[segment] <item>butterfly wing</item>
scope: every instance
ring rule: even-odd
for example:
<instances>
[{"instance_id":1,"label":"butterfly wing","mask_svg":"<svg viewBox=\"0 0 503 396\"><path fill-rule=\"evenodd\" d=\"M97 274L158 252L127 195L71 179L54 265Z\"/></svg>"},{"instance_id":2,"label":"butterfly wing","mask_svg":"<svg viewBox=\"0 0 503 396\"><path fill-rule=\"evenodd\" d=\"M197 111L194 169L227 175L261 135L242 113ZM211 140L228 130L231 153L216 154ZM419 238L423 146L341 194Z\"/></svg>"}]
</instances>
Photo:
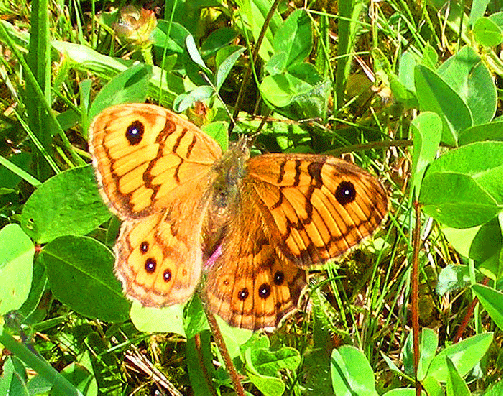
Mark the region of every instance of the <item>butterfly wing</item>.
<instances>
[{"instance_id":1,"label":"butterfly wing","mask_svg":"<svg viewBox=\"0 0 503 396\"><path fill-rule=\"evenodd\" d=\"M252 202L243 197L241 207L233 221L229 225L228 232L222 241L221 253L207 274L204 292L205 299L211 312L218 315L232 326L254 330L264 328L275 328L286 315L296 309L302 290L306 284L305 271L300 269L287 259L272 245L271 238L267 235L263 217Z\"/></svg>"},{"instance_id":2,"label":"butterfly wing","mask_svg":"<svg viewBox=\"0 0 503 396\"><path fill-rule=\"evenodd\" d=\"M222 153L217 143L192 124L175 114L163 108L148 104L121 104L106 109L95 118L90 128L90 149L97 172L100 189L104 198L114 212L122 219L143 217L166 208L171 200L176 199L179 187L183 184L193 184L206 175L209 169Z\"/></svg>"},{"instance_id":3,"label":"butterfly wing","mask_svg":"<svg viewBox=\"0 0 503 396\"><path fill-rule=\"evenodd\" d=\"M102 195L114 213L124 220L115 249L116 254L115 271L127 295L147 306L165 306L186 301L193 293L199 281L201 272L201 230L208 189L214 177L211 167L222 154L218 144L192 124L163 108L146 104L125 104L108 108L97 116L90 128L90 148Z\"/></svg>"},{"instance_id":4,"label":"butterfly wing","mask_svg":"<svg viewBox=\"0 0 503 396\"><path fill-rule=\"evenodd\" d=\"M140 219L128 220L123 223L115 248L116 257L115 272L122 284L126 295L131 298L138 301L144 306L161 307L184 302L190 298L200 280L202 259L200 234L202 218L201 214L204 210L205 201L197 198L197 186L186 199L173 201L166 210Z\"/></svg>"},{"instance_id":5,"label":"butterfly wing","mask_svg":"<svg viewBox=\"0 0 503 396\"><path fill-rule=\"evenodd\" d=\"M332 157L315 155L287 155L267 154L247 160L246 172L240 188L238 215L230 224L221 244L222 252L208 272L205 291L206 300L210 310L234 326L255 329L276 327L285 316L296 309L303 288L306 284L305 271L300 268L320 263L340 255L374 232L387 212L387 195L377 180L357 166Z\"/></svg>"},{"instance_id":6,"label":"butterfly wing","mask_svg":"<svg viewBox=\"0 0 503 396\"><path fill-rule=\"evenodd\" d=\"M244 189L252 190L253 199L263 216L274 246L280 249L284 256L299 266L306 267L321 263L341 255L372 234L378 227L387 213L388 203L387 194L377 179L356 165L334 157L320 155L298 154L281 155L275 154L267 154L249 159L247 166L247 176L244 180Z\"/></svg>"}]
</instances>

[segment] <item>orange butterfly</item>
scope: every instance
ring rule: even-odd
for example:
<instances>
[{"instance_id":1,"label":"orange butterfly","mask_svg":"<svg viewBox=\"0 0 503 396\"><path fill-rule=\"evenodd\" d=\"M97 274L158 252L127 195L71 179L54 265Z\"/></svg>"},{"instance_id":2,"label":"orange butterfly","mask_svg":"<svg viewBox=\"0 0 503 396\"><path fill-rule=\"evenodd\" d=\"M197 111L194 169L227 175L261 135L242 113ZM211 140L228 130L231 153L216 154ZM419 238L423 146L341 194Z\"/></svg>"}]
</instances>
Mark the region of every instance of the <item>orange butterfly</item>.
<instances>
[{"instance_id":1,"label":"orange butterfly","mask_svg":"<svg viewBox=\"0 0 503 396\"><path fill-rule=\"evenodd\" d=\"M251 329L274 328L289 313L296 309L302 290L306 284L305 269L341 255L374 232L387 213L388 201L386 192L377 180L368 173L355 165L331 156L303 154L266 154L250 158L246 139L241 140L224 154L216 142L192 124L164 108L147 104L124 104L108 108L97 116L90 129L90 147L102 194L113 212L124 221L115 248L116 258L115 271L127 295L146 306L159 307L186 302L191 297L200 281L204 262L212 263L207 273L202 295L210 310L234 326Z\"/></svg>"}]
</instances>

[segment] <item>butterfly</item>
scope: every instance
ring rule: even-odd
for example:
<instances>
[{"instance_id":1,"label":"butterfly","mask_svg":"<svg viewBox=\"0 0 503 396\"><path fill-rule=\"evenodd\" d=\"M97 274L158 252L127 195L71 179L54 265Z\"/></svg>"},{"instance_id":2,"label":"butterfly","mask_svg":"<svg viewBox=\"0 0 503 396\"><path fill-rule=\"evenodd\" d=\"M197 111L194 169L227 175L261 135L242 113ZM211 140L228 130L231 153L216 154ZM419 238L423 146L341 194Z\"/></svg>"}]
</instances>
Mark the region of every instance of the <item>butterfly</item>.
<instances>
[{"instance_id":1,"label":"butterfly","mask_svg":"<svg viewBox=\"0 0 503 396\"><path fill-rule=\"evenodd\" d=\"M378 228L387 212L388 198L385 190L376 178L355 165L332 156L307 154L266 154L250 157L249 140L244 137L223 153L217 142L191 123L167 109L149 104L121 104L106 109L95 118L90 128L90 149L101 193L110 208L123 222L115 248L115 273L128 297L150 307L160 307L184 303L192 297L203 276L202 296L210 311L234 326L253 330L277 327L284 317L298 308L299 299L306 284L306 269L341 255L370 235Z\"/></svg>"}]
</instances>

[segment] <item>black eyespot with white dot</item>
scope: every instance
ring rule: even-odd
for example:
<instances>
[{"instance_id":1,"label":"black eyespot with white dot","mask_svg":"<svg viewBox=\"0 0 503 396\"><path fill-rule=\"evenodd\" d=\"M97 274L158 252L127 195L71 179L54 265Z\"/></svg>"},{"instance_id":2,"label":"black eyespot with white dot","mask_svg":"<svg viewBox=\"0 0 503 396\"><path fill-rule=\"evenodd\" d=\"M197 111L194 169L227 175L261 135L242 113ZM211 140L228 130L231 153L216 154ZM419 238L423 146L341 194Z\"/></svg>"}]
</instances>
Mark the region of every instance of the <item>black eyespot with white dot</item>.
<instances>
[{"instance_id":1,"label":"black eyespot with white dot","mask_svg":"<svg viewBox=\"0 0 503 396\"><path fill-rule=\"evenodd\" d=\"M270 296L271 290L270 285L266 283L264 283L259 287L258 292L260 298L266 299Z\"/></svg>"},{"instance_id":2,"label":"black eyespot with white dot","mask_svg":"<svg viewBox=\"0 0 503 396\"><path fill-rule=\"evenodd\" d=\"M278 285L282 285L285 279L284 273L281 271L276 271L274 275L273 282L274 280L275 285L280 286Z\"/></svg>"},{"instance_id":3,"label":"black eyespot with white dot","mask_svg":"<svg viewBox=\"0 0 503 396\"><path fill-rule=\"evenodd\" d=\"M131 145L138 145L142 140L145 129L145 127L143 123L138 120L134 120L127 128L126 133L126 138Z\"/></svg>"},{"instance_id":4,"label":"black eyespot with white dot","mask_svg":"<svg viewBox=\"0 0 503 396\"><path fill-rule=\"evenodd\" d=\"M244 301L248 298L249 294L247 288L242 288L238 293L238 298L240 301Z\"/></svg>"},{"instance_id":5,"label":"black eyespot with white dot","mask_svg":"<svg viewBox=\"0 0 503 396\"><path fill-rule=\"evenodd\" d=\"M145 269L147 273L151 274L155 272L157 264L155 259L151 258L149 258L145 260Z\"/></svg>"},{"instance_id":6,"label":"black eyespot with white dot","mask_svg":"<svg viewBox=\"0 0 503 396\"><path fill-rule=\"evenodd\" d=\"M149 248L149 243L146 241L142 241L144 242L141 242L140 246L140 250L142 254L144 254L148 252Z\"/></svg>"},{"instance_id":7,"label":"black eyespot with white dot","mask_svg":"<svg viewBox=\"0 0 503 396\"><path fill-rule=\"evenodd\" d=\"M165 282L169 282L170 281L172 277L172 273L170 269L166 269L163 274L163 279Z\"/></svg>"},{"instance_id":8,"label":"black eyespot with white dot","mask_svg":"<svg viewBox=\"0 0 503 396\"><path fill-rule=\"evenodd\" d=\"M337 200L341 205L345 205L350 203L354 201L356 197L356 191L354 186L352 182L346 181L342 181L338 186L335 192L335 197Z\"/></svg>"}]
</instances>

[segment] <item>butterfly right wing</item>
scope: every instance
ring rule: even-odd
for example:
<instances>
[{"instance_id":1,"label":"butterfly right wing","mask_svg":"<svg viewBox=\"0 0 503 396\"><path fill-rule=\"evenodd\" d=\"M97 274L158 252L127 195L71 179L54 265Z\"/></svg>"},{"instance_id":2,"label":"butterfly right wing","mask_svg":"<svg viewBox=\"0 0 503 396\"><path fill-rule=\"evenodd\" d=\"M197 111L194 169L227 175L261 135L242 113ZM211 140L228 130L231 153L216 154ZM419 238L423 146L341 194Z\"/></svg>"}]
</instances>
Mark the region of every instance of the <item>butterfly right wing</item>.
<instances>
[{"instance_id":1,"label":"butterfly right wing","mask_svg":"<svg viewBox=\"0 0 503 396\"><path fill-rule=\"evenodd\" d=\"M337 257L371 234L379 226L387 211L387 196L378 181L361 168L336 158L319 155L283 155L267 154L247 160L246 172L241 184L237 208L229 208L237 215L229 224L221 244L221 253L208 273L205 290L205 297L210 310L234 326L252 329L275 328L287 314L297 309L300 296L306 281L304 268Z\"/></svg>"},{"instance_id":2,"label":"butterfly right wing","mask_svg":"<svg viewBox=\"0 0 503 396\"><path fill-rule=\"evenodd\" d=\"M254 330L263 329L272 329L278 326L283 318L297 309L300 296L306 284L306 272L296 266L279 252L272 243L270 238L265 232L264 219L252 202L244 198L234 220L230 222L226 235L221 242L221 252L207 274L203 295L210 311L219 316L232 326Z\"/></svg>"},{"instance_id":3,"label":"butterfly right wing","mask_svg":"<svg viewBox=\"0 0 503 396\"><path fill-rule=\"evenodd\" d=\"M247 163L247 175L244 180L244 189L249 189L255 205L264 217L266 226L274 244L286 257L297 265L304 268L323 263L329 259L338 257L374 233L386 215L388 208L388 198L386 192L377 179L361 168L344 160L329 156L304 154L266 154L249 159Z\"/></svg>"}]
</instances>

